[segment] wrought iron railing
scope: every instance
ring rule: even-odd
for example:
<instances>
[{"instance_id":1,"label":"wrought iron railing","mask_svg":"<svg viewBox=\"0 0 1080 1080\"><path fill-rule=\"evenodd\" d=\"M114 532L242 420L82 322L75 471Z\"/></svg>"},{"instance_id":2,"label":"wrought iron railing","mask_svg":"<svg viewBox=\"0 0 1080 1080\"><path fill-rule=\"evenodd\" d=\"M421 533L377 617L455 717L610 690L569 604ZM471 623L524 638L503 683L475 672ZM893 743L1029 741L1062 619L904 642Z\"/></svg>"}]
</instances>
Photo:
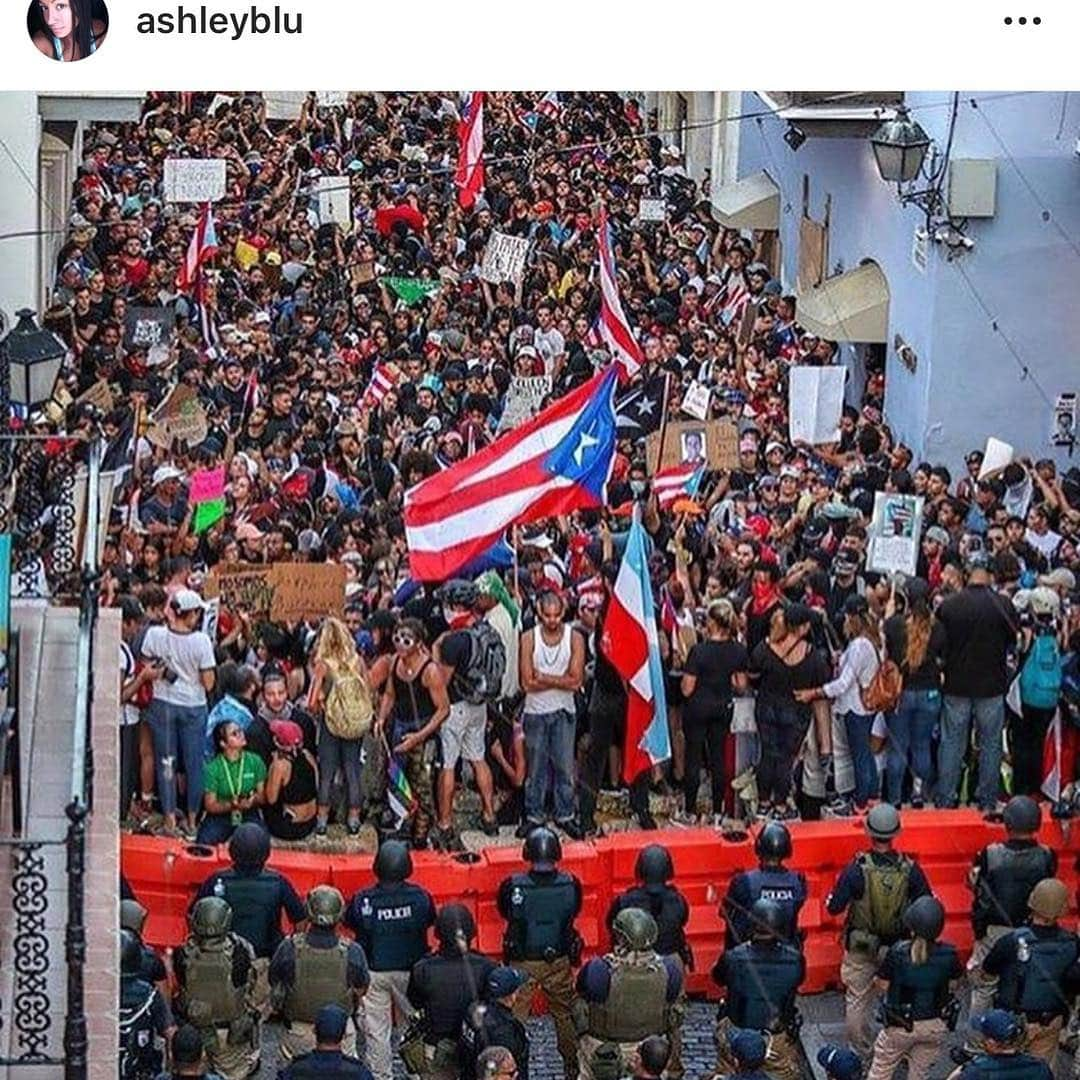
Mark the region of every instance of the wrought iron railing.
<instances>
[{"instance_id":1,"label":"wrought iron railing","mask_svg":"<svg viewBox=\"0 0 1080 1080\"><path fill-rule=\"evenodd\" d=\"M5 493L12 491L8 468L14 477L13 496L0 501L0 531L12 533L12 595L61 601L77 598L79 613L70 797L64 808L68 823L64 837L22 836L21 777L13 761L12 835L0 838L0 856L5 850L10 855L10 906L14 918L7 952L12 958L9 1003L0 1002L0 1036L9 1038L8 1056L0 1057L0 1066L45 1065L63 1066L66 1080L84 1080L87 1074L88 1039L84 989L86 950L85 889L87 823L93 800L92 712L94 635L98 603L98 545L101 448L98 439L63 444L8 437L0 449ZM63 964L66 968L66 997L61 1054L54 1050L60 1007L50 991L49 973L60 965L60 957L52 954L46 921L50 894L49 853L64 849L67 903ZM18 650L9 650L9 723L17 741L20 717ZM76 479L83 462L86 478Z\"/></svg>"}]
</instances>

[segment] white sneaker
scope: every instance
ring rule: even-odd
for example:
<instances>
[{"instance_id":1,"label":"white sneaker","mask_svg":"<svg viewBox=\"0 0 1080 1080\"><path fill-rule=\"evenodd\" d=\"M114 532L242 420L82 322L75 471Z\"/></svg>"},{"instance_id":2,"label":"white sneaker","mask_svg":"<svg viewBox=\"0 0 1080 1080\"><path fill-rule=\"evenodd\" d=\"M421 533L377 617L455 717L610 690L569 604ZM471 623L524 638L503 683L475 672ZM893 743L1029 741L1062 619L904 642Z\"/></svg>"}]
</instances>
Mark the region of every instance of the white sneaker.
<instances>
[{"instance_id":1,"label":"white sneaker","mask_svg":"<svg viewBox=\"0 0 1080 1080\"><path fill-rule=\"evenodd\" d=\"M675 827L680 828L692 828L697 826L699 822L697 815L688 813L684 811L678 811L670 817L670 824Z\"/></svg>"}]
</instances>

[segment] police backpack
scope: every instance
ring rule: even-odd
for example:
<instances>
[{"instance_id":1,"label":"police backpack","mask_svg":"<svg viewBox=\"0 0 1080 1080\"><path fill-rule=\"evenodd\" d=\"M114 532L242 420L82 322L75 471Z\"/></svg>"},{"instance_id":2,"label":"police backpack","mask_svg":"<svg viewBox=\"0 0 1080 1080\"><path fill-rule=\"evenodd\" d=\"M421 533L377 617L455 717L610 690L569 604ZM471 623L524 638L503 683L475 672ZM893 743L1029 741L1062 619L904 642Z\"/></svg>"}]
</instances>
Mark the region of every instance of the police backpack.
<instances>
[{"instance_id":1,"label":"police backpack","mask_svg":"<svg viewBox=\"0 0 1080 1080\"><path fill-rule=\"evenodd\" d=\"M501 696L507 660L505 644L495 627L485 620L481 620L466 630L469 640L469 655L465 664L458 669L455 677L462 696L471 704L478 705L496 702Z\"/></svg>"}]
</instances>

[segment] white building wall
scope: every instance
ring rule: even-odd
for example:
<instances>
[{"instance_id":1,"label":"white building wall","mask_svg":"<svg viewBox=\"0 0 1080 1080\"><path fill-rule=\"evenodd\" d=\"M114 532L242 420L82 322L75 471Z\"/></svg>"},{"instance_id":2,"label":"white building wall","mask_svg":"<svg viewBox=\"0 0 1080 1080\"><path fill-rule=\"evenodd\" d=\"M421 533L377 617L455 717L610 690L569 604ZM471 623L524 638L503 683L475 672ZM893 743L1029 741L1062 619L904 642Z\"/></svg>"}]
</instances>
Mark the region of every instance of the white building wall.
<instances>
[{"instance_id":1,"label":"white building wall","mask_svg":"<svg viewBox=\"0 0 1080 1080\"><path fill-rule=\"evenodd\" d=\"M39 239L35 235L14 237L10 234L33 232L41 228L38 195L38 153L41 131L36 94L32 92L7 92L0 95L0 139L4 140L0 153L0 309L10 318L19 307L38 307Z\"/></svg>"}]
</instances>

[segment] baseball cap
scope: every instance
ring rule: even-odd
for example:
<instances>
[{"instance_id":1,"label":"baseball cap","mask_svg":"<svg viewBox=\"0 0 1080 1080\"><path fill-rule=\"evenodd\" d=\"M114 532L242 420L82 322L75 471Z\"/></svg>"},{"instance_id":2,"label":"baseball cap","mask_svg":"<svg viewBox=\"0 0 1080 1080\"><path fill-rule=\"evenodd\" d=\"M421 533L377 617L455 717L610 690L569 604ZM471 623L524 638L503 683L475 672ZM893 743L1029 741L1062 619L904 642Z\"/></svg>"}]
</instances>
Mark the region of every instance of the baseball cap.
<instances>
[{"instance_id":1,"label":"baseball cap","mask_svg":"<svg viewBox=\"0 0 1080 1080\"><path fill-rule=\"evenodd\" d=\"M948 532L943 528L939 526L932 526L925 531L924 539L934 542L944 547L948 547L950 543L950 537Z\"/></svg>"},{"instance_id":2,"label":"baseball cap","mask_svg":"<svg viewBox=\"0 0 1080 1080\"><path fill-rule=\"evenodd\" d=\"M817 1061L826 1071L826 1075L834 1080L859 1080L862 1076L862 1064L857 1055L849 1048L831 1044L827 1044L818 1050Z\"/></svg>"},{"instance_id":3,"label":"baseball cap","mask_svg":"<svg viewBox=\"0 0 1080 1080\"><path fill-rule=\"evenodd\" d=\"M867 614L869 610L868 602L864 596L854 594L847 597L843 605L843 614L851 616L859 616Z\"/></svg>"},{"instance_id":4,"label":"baseball cap","mask_svg":"<svg viewBox=\"0 0 1080 1080\"><path fill-rule=\"evenodd\" d=\"M755 1068L761 1065L765 1061L767 1050L765 1040L758 1031L736 1029L729 1033L729 1047L732 1054L741 1066L748 1068Z\"/></svg>"},{"instance_id":5,"label":"baseball cap","mask_svg":"<svg viewBox=\"0 0 1080 1080\"><path fill-rule=\"evenodd\" d=\"M1071 593L1076 587L1076 577L1072 571L1064 567L1059 567L1039 577L1039 584L1052 588L1064 588Z\"/></svg>"},{"instance_id":6,"label":"baseball cap","mask_svg":"<svg viewBox=\"0 0 1080 1080\"><path fill-rule=\"evenodd\" d=\"M337 1043L344 1037L348 1019L348 1013L339 1005L331 1003L323 1006L318 1011L314 1025L316 1041L320 1043Z\"/></svg>"},{"instance_id":7,"label":"baseball cap","mask_svg":"<svg viewBox=\"0 0 1080 1080\"><path fill-rule=\"evenodd\" d=\"M775 452L785 453L785 449L784 445L777 441L773 440L768 442L765 452L767 456Z\"/></svg>"},{"instance_id":8,"label":"baseball cap","mask_svg":"<svg viewBox=\"0 0 1080 1080\"><path fill-rule=\"evenodd\" d=\"M514 968L506 966L498 966L488 976L486 986L487 995L490 1000L498 1000L504 998L518 989L525 983L526 977L521 972Z\"/></svg>"},{"instance_id":9,"label":"baseball cap","mask_svg":"<svg viewBox=\"0 0 1080 1080\"><path fill-rule=\"evenodd\" d=\"M1021 1027L1016 1015L1004 1009L994 1009L972 1019L972 1029L995 1042L1010 1043L1016 1040L1021 1032Z\"/></svg>"},{"instance_id":10,"label":"baseball cap","mask_svg":"<svg viewBox=\"0 0 1080 1080\"><path fill-rule=\"evenodd\" d=\"M174 611L181 614L203 609L204 603L199 594L192 590L184 588L179 590L173 595L170 603Z\"/></svg>"},{"instance_id":11,"label":"baseball cap","mask_svg":"<svg viewBox=\"0 0 1080 1080\"><path fill-rule=\"evenodd\" d=\"M289 749L300 747L303 743L303 731L299 724L293 721L285 720L276 720L269 724L270 731L275 743Z\"/></svg>"},{"instance_id":12,"label":"baseball cap","mask_svg":"<svg viewBox=\"0 0 1080 1080\"><path fill-rule=\"evenodd\" d=\"M174 479L179 480L183 480L185 476L183 471L174 466L165 464L158 467L153 474L152 479L152 487L156 487L163 483Z\"/></svg>"}]
</instances>

